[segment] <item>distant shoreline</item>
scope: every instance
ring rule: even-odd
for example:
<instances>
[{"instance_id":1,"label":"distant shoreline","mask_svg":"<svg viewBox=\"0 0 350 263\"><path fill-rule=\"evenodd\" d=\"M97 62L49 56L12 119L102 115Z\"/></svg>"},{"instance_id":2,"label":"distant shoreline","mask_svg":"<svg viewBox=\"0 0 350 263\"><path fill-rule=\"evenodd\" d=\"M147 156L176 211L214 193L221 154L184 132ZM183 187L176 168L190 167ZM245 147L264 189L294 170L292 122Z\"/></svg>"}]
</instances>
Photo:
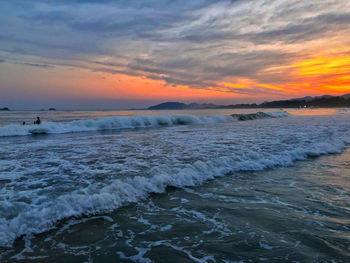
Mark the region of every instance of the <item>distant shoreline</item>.
<instances>
[{"instance_id":1,"label":"distant shoreline","mask_svg":"<svg viewBox=\"0 0 350 263\"><path fill-rule=\"evenodd\" d=\"M166 102L162 103L146 108L141 108L107 109L60 109L56 110L56 108L40 109L11 109L11 110L7 107L0 108L0 111L42 111L46 112L51 111L133 111L156 110L192 110L215 109L249 109L288 108L296 108L294 109L303 108L346 108L350 107L350 94L345 94L340 96L334 96L328 95L313 97L307 96L307 97L284 100L269 101L258 104L254 103L250 104L243 104L221 105L205 103L204 104L192 103L187 104L180 102Z\"/></svg>"},{"instance_id":2,"label":"distant shoreline","mask_svg":"<svg viewBox=\"0 0 350 263\"><path fill-rule=\"evenodd\" d=\"M147 109L152 110L168 110L211 109L255 109L278 108L337 108L350 107L350 94L345 94L341 96L335 96L327 95L315 97L308 96L303 98L299 98L287 100L280 100L268 102L264 102L260 104L252 103L254 104L243 104L225 105L205 104L201 104L193 103L187 104L179 102L167 102L152 106Z\"/></svg>"}]
</instances>

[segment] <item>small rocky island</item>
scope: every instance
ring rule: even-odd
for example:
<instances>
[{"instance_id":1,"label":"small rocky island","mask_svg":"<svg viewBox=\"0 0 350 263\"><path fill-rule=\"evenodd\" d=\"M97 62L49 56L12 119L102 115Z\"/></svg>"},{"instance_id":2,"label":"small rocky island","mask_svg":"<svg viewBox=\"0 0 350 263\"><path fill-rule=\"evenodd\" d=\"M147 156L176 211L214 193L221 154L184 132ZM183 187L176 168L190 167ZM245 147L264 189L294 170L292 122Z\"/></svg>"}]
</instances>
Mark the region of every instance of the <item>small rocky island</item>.
<instances>
[{"instance_id":1,"label":"small rocky island","mask_svg":"<svg viewBox=\"0 0 350 263\"><path fill-rule=\"evenodd\" d=\"M11 110L7 107L3 107L5 108L0 108L0 111L9 111Z\"/></svg>"}]
</instances>

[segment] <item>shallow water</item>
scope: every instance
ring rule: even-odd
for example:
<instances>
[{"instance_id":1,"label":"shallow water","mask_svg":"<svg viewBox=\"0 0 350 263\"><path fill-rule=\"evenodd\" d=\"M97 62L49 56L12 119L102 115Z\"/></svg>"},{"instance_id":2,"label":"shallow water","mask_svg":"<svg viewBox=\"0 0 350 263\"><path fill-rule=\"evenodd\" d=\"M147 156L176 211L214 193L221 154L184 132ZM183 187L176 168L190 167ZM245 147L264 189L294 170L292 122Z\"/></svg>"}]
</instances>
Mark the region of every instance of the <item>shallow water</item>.
<instances>
[{"instance_id":1,"label":"shallow water","mask_svg":"<svg viewBox=\"0 0 350 263\"><path fill-rule=\"evenodd\" d=\"M346 148L349 141L350 116L339 113L335 115L313 116L293 116L247 121L243 122L231 121L120 130L107 130L72 133L6 137L0 138L1 149L0 156L0 218L1 262L130 262L227 262L288 261L315 262L324 261L347 262L350 257L349 207L350 203L349 177L350 153Z\"/></svg>"}]
</instances>

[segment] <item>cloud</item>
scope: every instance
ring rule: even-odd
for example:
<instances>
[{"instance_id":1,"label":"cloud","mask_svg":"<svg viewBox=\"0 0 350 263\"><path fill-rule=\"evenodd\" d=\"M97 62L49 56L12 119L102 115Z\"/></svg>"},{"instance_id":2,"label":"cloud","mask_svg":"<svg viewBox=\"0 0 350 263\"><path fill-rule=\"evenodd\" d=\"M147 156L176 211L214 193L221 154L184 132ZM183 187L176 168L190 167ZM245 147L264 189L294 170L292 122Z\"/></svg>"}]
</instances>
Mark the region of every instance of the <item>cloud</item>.
<instances>
[{"instance_id":1,"label":"cloud","mask_svg":"<svg viewBox=\"0 0 350 263\"><path fill-rule=\"evenodd\" d=\"M334 38L340 43L349 43L350 5L347 1L335 0L331 4L327 1L312 0L308 1L297 0L292 3L286 0L279 0L268 2L262 0L252 1L213 1L201 0L197 1L175 0L158 1L154 0L145 1L77 0L46 1L14 0L0 2L0 8L6 11L0 19L0 51L10 52L19 59L23 56L32 56L32 61L26 59L24 65L45 68L55 65L67 65L99 72L145 77L158 80L163 80L169 85L186 85L194 88L209 89L222 82L237 78L248 78L261 83L282 83L290 76L287 69L281 69L282 65L292 65L299 57L312 55L313 49L311 42ZM269 88L254 85L254 89L228 89L235 92L268 93ZM48 61L46 63L35 63L37 57ZM343 40L336 36L342 31Z\"/></svg>"},{"instance_id":2,"label":"cloud","mask_svg":"<svg viewBox=\"0 0 350 263\"><path fill-rule=\"evenodd\" d=\"M305 42L319 38L324 37L330 33L334 33L334 30L339 31L342 29L347 29L350 23L350 13L346 13L336 14L323 14L316 17L305 19L297 24L291 23L282 27L271 30L255 33L249 33L237 36L248 41L250 41L256 44L263 44L277 42L282 42L286 44L298 42Z\"/></svg>"},{"instance_id":3,"label":"cloud","mask_svg":"<svg viewBox=\"0 0 350 263\"><path fill-rule=\"evenodd\" d=\"M34 67L45 68L53 68L53 66L52 65L44 64L31 63L23 62L16 62L13 64L18 64L28 66Z\"/></svg>"}]
</instances>

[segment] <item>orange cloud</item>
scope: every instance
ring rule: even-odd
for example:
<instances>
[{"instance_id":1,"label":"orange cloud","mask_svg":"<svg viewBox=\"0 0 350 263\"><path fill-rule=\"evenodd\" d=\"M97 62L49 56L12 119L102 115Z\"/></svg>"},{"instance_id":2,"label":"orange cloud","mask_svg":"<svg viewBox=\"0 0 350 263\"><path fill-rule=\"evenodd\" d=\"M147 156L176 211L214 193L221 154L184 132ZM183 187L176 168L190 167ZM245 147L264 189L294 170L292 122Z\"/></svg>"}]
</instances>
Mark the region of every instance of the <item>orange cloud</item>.
<instances>
[{"instance_id":1,"label":"orange cloud","mask_svg":"<svg viewBox=\"0 0 350 263\"><path fill-rule=\"evenodd\" d=\"M281 83L256 83L257 86L262 86L270 89L274 89L284 91L288 94L292 95L316 95L329 94L338 95L350 92L350 57L339 54L325 55L320 54L314 58L301 61L287 65L276 67L266 68L260 75L262 77L264 73L270 75L283 76L286 80Z\"/></svg>"},{"instance_id":2,"label":"orange cloud","mask_svg":"<svg viewBox=\"0 0 350 263\"><path fill-rule=\"evenodd\" d=\"M104 73L105 79L99 78L99 84L97 85L96 81L89 83L85 89L91 96L96 97L114 99L146 99L174 100L178 99L182 100L189 99L195 100L198 99L224 99L232 97L232 98L237 97L232 93L227 93L228 90L220 87L208 87L204 89L194 88L184 85L172 85L168 84L163 80L156 80L139 76L131 76L120 74L111 75L113 74ZM93 73L97 75L101 73ZM87 73L91 75L91 72Z\"/></svg>"},{"instance_id":3,"label":"orange cloud","mask_svg":"<svg viewBox=\"0 0 350 263\"><path fill-rule=\"evenodd\" d=\"M326 56L324 57L319 57L294 64L293 67L295 67L295 73L296 77L304 82L309 83L309 86L315 91L320 93L339 94L350 92L350 57L347 56L343 57L339 56L333 57Z\"/></svg>"},{"instance_id":4,"label":"orange cloud","mask_svg":"<svg viewBox=\"0 0 350 263\"><path fill-rule=\"evenodd\" d=\"M258 100L279 99L308 95L337 94L350 93L350 57L337 55L320 55L311 59L295 62L278 67L268 68L261 72L254 78L234 77L228 78L209 87L195 88L184 85L174 85L168 84L163 80L157 80L140 76L94 72L87 69L71 70L65 67L57 67L53 70L43 71L37 68L26 68L27 76L23 73L22 78L18 80L18 86L25 86L29 77L37 79L36 86L31 88L41 94L53 94L63 96L90 98L103 99L135 99L183 100L195 100L215 101L235 99L254 99ZM276 76L277 81L263 80L265 75ZM285 81L280 81L282 75Z\"/></svg>"},{"instance_id":5,"label":"orange cloud","mask_svg":"<svg viewBox=\"0 0 350 263\"><path fill-rule=\"evenodd\" d=\"M350 71L350 57L337 57L333 58L329 57L321 57L309 60L308 60L295 64L294 67L296 67L299 74L302 75L324 75L335 74L339 75L344 74L348 74Z\"/></svg>"},{"instance_id":6,"label":"orange cloud","mask_svg":"<svg viewBox=\"0 0 350 263\"><path fill-rule=\"evenodd\" d=\"M263 83L259 83L259 81L253 79L245 78L237 78L233 80L231 81L233 82L223 82L218 84L218 85L223 86L230 88L232 88L228 91L235 92L240 92L240 90L245 90L247 94L252 93L258 88L262 88L267 91L276 91L284 93L286 93L290 92L290 90L283 87L283 85L271 84Z\"/></svg>"},{"instance_id":7,"label":"orange cloud","mask_svg":"<svg viewBox=\"0 0 350 263\"><path fill-rule=\"evenodd\" d=\"M239 77L229 78L210 87L196 88L184 85L174 85L168 84L163 80L156 80L140 76L131 76L120 74L98 73L92 73L87 70L80 71L79 81L79 90L89 97L116 99L134 99L187 100L213 100L245 98L253 98L261 100L266 99L267 96L274 99L300 96L309 95L336 94L342 94L350 92L350 57L346 56L335 56L333 57L328 55L305 60L278 67L268 68L260 73L256 78L247 78ZM260 81L265 74L276 75L279 80L279 76L283 76L286 82ZM77 71L74 76L77 78Z\"/></svg>"}]
</instances>

